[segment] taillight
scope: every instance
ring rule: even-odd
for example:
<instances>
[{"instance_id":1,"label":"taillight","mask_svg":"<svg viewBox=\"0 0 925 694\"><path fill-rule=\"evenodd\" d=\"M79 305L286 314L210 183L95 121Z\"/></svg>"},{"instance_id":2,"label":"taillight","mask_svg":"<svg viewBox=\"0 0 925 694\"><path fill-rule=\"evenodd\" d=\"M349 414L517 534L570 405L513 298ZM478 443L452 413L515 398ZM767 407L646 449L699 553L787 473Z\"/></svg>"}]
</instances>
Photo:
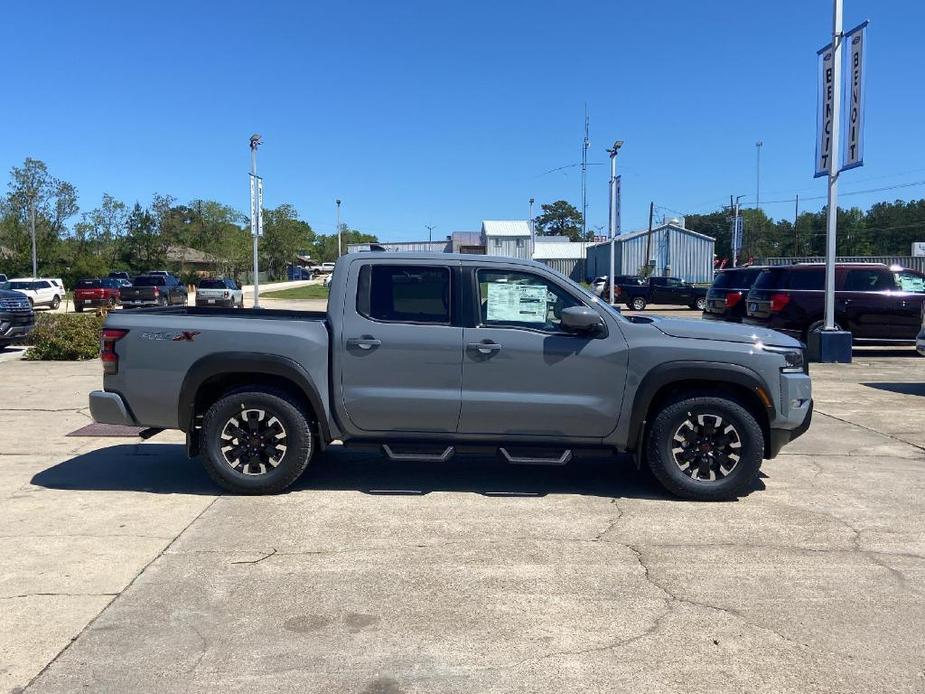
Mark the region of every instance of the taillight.
<instances>
[{"instance_id":1,"label":"taillight","mask_svg":"<svg viewBox=\"0 0 925 694\"><path fill-rule=\"evenodd\" d=\"M725 298L725 306L728 310L732 308L742 299L743 293L740 291L732 291L726 293Z\"/></svg>"},{"instance_id":2,"label":"taillight","mask_svg":"<svg viewBox=\"0 0 925 694\"><path fill-rule=\"evenodd\" d=\"M100 357L103 364L103 370L104 374L114 374L118 372L118 356L115 351L115 343L126 335L129 330L114 329L104 328L101 333L101 344Z\"/></svg>"},{"instance_id":3,"label":"taillight","mask_svg":"<svg viewBox=\"0 0 925 694\"><path fill-rule=\"evenodd\" d=\"M783 293L776 293L771 296L770 307L770 311L773 313L779 312L790 302L790 295Z\"/></svg>"}]
</instances>

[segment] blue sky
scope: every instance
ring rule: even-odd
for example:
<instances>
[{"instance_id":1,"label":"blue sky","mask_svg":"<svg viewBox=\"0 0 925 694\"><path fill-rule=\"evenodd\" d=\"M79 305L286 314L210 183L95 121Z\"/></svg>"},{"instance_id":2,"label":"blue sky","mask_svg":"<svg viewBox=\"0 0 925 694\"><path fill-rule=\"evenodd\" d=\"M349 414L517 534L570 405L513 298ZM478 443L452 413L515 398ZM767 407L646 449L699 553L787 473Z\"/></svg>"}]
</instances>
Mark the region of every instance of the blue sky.
<instances>
[{"instance_id":1,"label":"blue sky","mask_svg":"<svg viewBox=\"0 0 925 694\"><path fill-rule=\"evenodd\" d=\"M591 112L591 161L607 162L606 147L615 139L626 140L619 161L623 182L623 229L645 225L649 200L670 211L709 211L740 192L755 200L755 140L762 140L761 197L767 201L825 195L824 179L812 179L816 96L815 55L831 32L831 1L699 2L668 0L589 2L364 2L88 2L15 3L5 7L0 39L3 90L0 165L5 171L30 156L46 160L53 174L77 184L83 209L95 207L105 191L131 203L161 191L182 199L211 198L247 209L248 138L253 131L265 136L257 167L266 180L266 206L290 201L320 233L334 231L334 198L343 199L343 221L386 240L426 238L425 224L436 224L435 235L477 228L481 219L525 218L530 196L539 203L564 198L579 204L578 168L543 176L544 171L579 161L585 102ZM845 29L870 18L867 70L866 165L841 177L844 192L924 181L925 55L920 47L925 18L922 0L846 0ZM607 224L607 165L589 169L589 226ZM925 197L925 184L843 198L843 204L866 206L878 199ZM792 215L792 203L771 203L764 209L774 217Z\"/></svg>"}]
</instances>

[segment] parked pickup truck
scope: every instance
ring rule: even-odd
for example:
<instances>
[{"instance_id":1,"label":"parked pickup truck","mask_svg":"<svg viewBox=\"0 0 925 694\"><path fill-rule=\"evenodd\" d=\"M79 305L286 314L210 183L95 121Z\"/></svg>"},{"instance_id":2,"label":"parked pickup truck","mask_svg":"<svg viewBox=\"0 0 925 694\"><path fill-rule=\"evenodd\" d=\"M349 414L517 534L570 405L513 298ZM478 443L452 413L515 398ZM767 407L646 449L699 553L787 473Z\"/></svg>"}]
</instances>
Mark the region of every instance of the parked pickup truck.
<instances>
[{"instance_id":1,"label":"parked pickup truck","mask_svg":"<svg viewBox=\"0 0 925 694\"><path fill-rule=\"evenodd\" d=\"M625 303L627 307L639 311L644 310L648 304L665 304L686 305L693 309L703 311L706 305L707 286L698 287L676 277L649 277L644 284L629 283L616 286L615 301Z\"/></svg>"},{"instance_id":2,"label":"parked pickup truck","mask_svg":"<svg viewBox=\"0 0 925 694\"><path fill-rule=\"evenodd\" d=\"M122 288L120 292L123 308L129 308L151 306L166 306L176 304L186 305L188 301L187 289L177 277L167 274L157 274L143 275L136 278L131 287Z\"/></svg>"},{"instance_id":3,"label":"parked pickup truck","mask_svg":"<svg viewBox=\"0 0 925 694\"><path fill-rule=\"evenodd\" d=\"M76 312L81 312L86 308L91 308L95 306L106 306L111 309L119 302L121 288L117 279L107 277L100 279L81 279L74 285L73 294L74 307Z\"/></svg>"},{"instance_id":4,"label":"parked pickup truck","mask_svg":"<svg viewBox=\"0 0 925 694\"><path fill-rule=\"evenodd\" d=\"M682 497L707 500L739 496L753 486L760 464L809 427L812 408L810 383L800 342L779 333L730 324L624 315L558 273L533 261L483 256L371 252L342 256L334 272L327 312L181 307L109 313L102 334L103 389L90 393L90 409L96 422L184 430L190 455L201 454L207 471L221 486L238 493L277 492L295 482L317 452L339 439L347 446L376 447L392 460L443 463L457 453L490 451L511 464L564 464L580 454L628 453L649 466L665 488Z\"/></svg>"}]
</instances>

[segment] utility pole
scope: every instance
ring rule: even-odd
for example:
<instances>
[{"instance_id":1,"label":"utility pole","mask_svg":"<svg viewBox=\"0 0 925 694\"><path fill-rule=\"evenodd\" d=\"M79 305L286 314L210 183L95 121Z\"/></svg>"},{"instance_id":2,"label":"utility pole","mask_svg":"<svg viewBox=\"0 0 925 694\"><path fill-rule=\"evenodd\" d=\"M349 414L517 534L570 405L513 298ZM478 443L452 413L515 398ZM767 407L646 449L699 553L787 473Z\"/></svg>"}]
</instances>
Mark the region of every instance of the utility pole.
<instances>
[{"instance_id":1,"label":"utility pole","mask_svg":"<svg viewBox=\"0 0 925 694\"><path fill-rule=\"evenodd\" d=\"M651 266L651 244L653 223L654 211L654 202L650 202L648 221L648 228L645 260L647 268Z\"/></svg>"},{"instance_id":2,"label":"utility pole","mask_svg":"<svg viewBox=\"0 0 925 694\"><path fill-rule=\"evenodd\" d=\"M587 153L590 146L589 131L589 117L586 103L585 105L584 136L582 148L581 171L581 193L582 215L582 238L587 240L587 170L588 164L587 157Z\"/></svg>"},{"instance_id":3,"label":"utility pole","mask_svg":"<svg viewBox=\"0 0 925 694\"><path fill-rule=\"evenodd\" d=\"M755 203L756 210L760 209L760 155L763 141L758 140L755 145L756 147L756 205Z\"/></svg>"},{"instance_id":4,"label":"utility pole","mask_svg":"<svg viewBox=\"0 0 925 694\"><path fill-rule=\"evenodd\" d=\"M435 225L425 225L425 228L427 228L429 232L429 243L432 243L432 230L438 227ZM432 250L429 247L428 250Z\"/></svg>"},{"instance_id":5,"label":"utility pole","mask_svg":"<svg viewBox=\"0 0 925 694\"><path fill-rule=\"evenodd\" d=\"M338 259L342 254L342 234L340 218L340 214L341 200L336 198L336 229L338 244Z\"/></svg>"},{"instance_id":6,"label":"utility pole","mask_svg":"<svg viewBox=\"0 0 925 694\"><path fill-rule=\"evenodd\" d=\"M799 195L797 192L795 199L794 229L794 256L799 258L799 236L798 229L799 207Z\"/></svg>"},{"instance_id":7,"label":"utility pole","mask_svg":"<svg viewBox=\"0 0 925 694\"><path fill-rule=\"evenodd\" d=\"M253 240L253 280L254 308L259 308L259 271L258 248L260 230L260 219L261 213L259 206L257 188L258 184L256 159L258 146L263 142L260 134L253 134L250 138L251 166L251 228Z\"/></svg>"},{"instance_id":8,"label":"utility pole","mask_svg":"<svg viewBox=\"0 0 925 694\"><path fill-rule=\"evenodd\" d=\"M841 68L843 31L842 0L834 0L832 40L833 58L832 103L836 106L832 109L831 128L831 154L829 158L827 209L826 263L825 322L824 331L836 331L834 314L835 308L835 266L837 223L837 198L840 155L839 142L841 93Z\"/></svg>"},{"instance_id":9,"label":"utility pole","mask_svg":"<svg viewBox=\"0 0 925 694\"><path fill-rule=\"evenodd\" d=\"M609 270L608 285L609 283L609 301L611 305L614 303L615 295L615 285L614 281L615 275L615 247L617 214L616 205L616 161L618 152L624 143L622 140L617 140L607 152L610 156L611 166L611 173L609 189L610 194L609 209L609 227L610 247Z\"/></svg>"}]
</instances>

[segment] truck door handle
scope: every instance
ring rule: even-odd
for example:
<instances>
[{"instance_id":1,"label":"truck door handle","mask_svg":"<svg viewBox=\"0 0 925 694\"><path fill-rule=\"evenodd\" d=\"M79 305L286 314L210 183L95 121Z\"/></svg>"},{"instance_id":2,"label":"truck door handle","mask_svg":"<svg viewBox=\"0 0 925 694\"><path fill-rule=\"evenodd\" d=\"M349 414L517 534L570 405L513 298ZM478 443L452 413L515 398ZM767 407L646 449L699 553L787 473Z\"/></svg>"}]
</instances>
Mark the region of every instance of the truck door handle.
<instances>
[{"instance_id":1,"label":"truck door handle","mask_svg":"<svg viewBox=\"0 0 925 694\"><path fill-rule=\"evenodd\" d=\"M467 349L477 351L483 355L487 355L495 353L502 349L502 345L494 342L475 342L467 344Z\"/></svg>"},{"instance_id":2,"label":"truck door handle","mask_svg":"<svg viewBox=\"0 0 925 694\"><path fill-rule=\"evenodd\" d=\"M346 341L348 346L354 346L364 350L369 350L374 347L378 347L382 344L380 339L369 337L364 337L360 338L350 338Z\"/></svg>"}]
</instances>

